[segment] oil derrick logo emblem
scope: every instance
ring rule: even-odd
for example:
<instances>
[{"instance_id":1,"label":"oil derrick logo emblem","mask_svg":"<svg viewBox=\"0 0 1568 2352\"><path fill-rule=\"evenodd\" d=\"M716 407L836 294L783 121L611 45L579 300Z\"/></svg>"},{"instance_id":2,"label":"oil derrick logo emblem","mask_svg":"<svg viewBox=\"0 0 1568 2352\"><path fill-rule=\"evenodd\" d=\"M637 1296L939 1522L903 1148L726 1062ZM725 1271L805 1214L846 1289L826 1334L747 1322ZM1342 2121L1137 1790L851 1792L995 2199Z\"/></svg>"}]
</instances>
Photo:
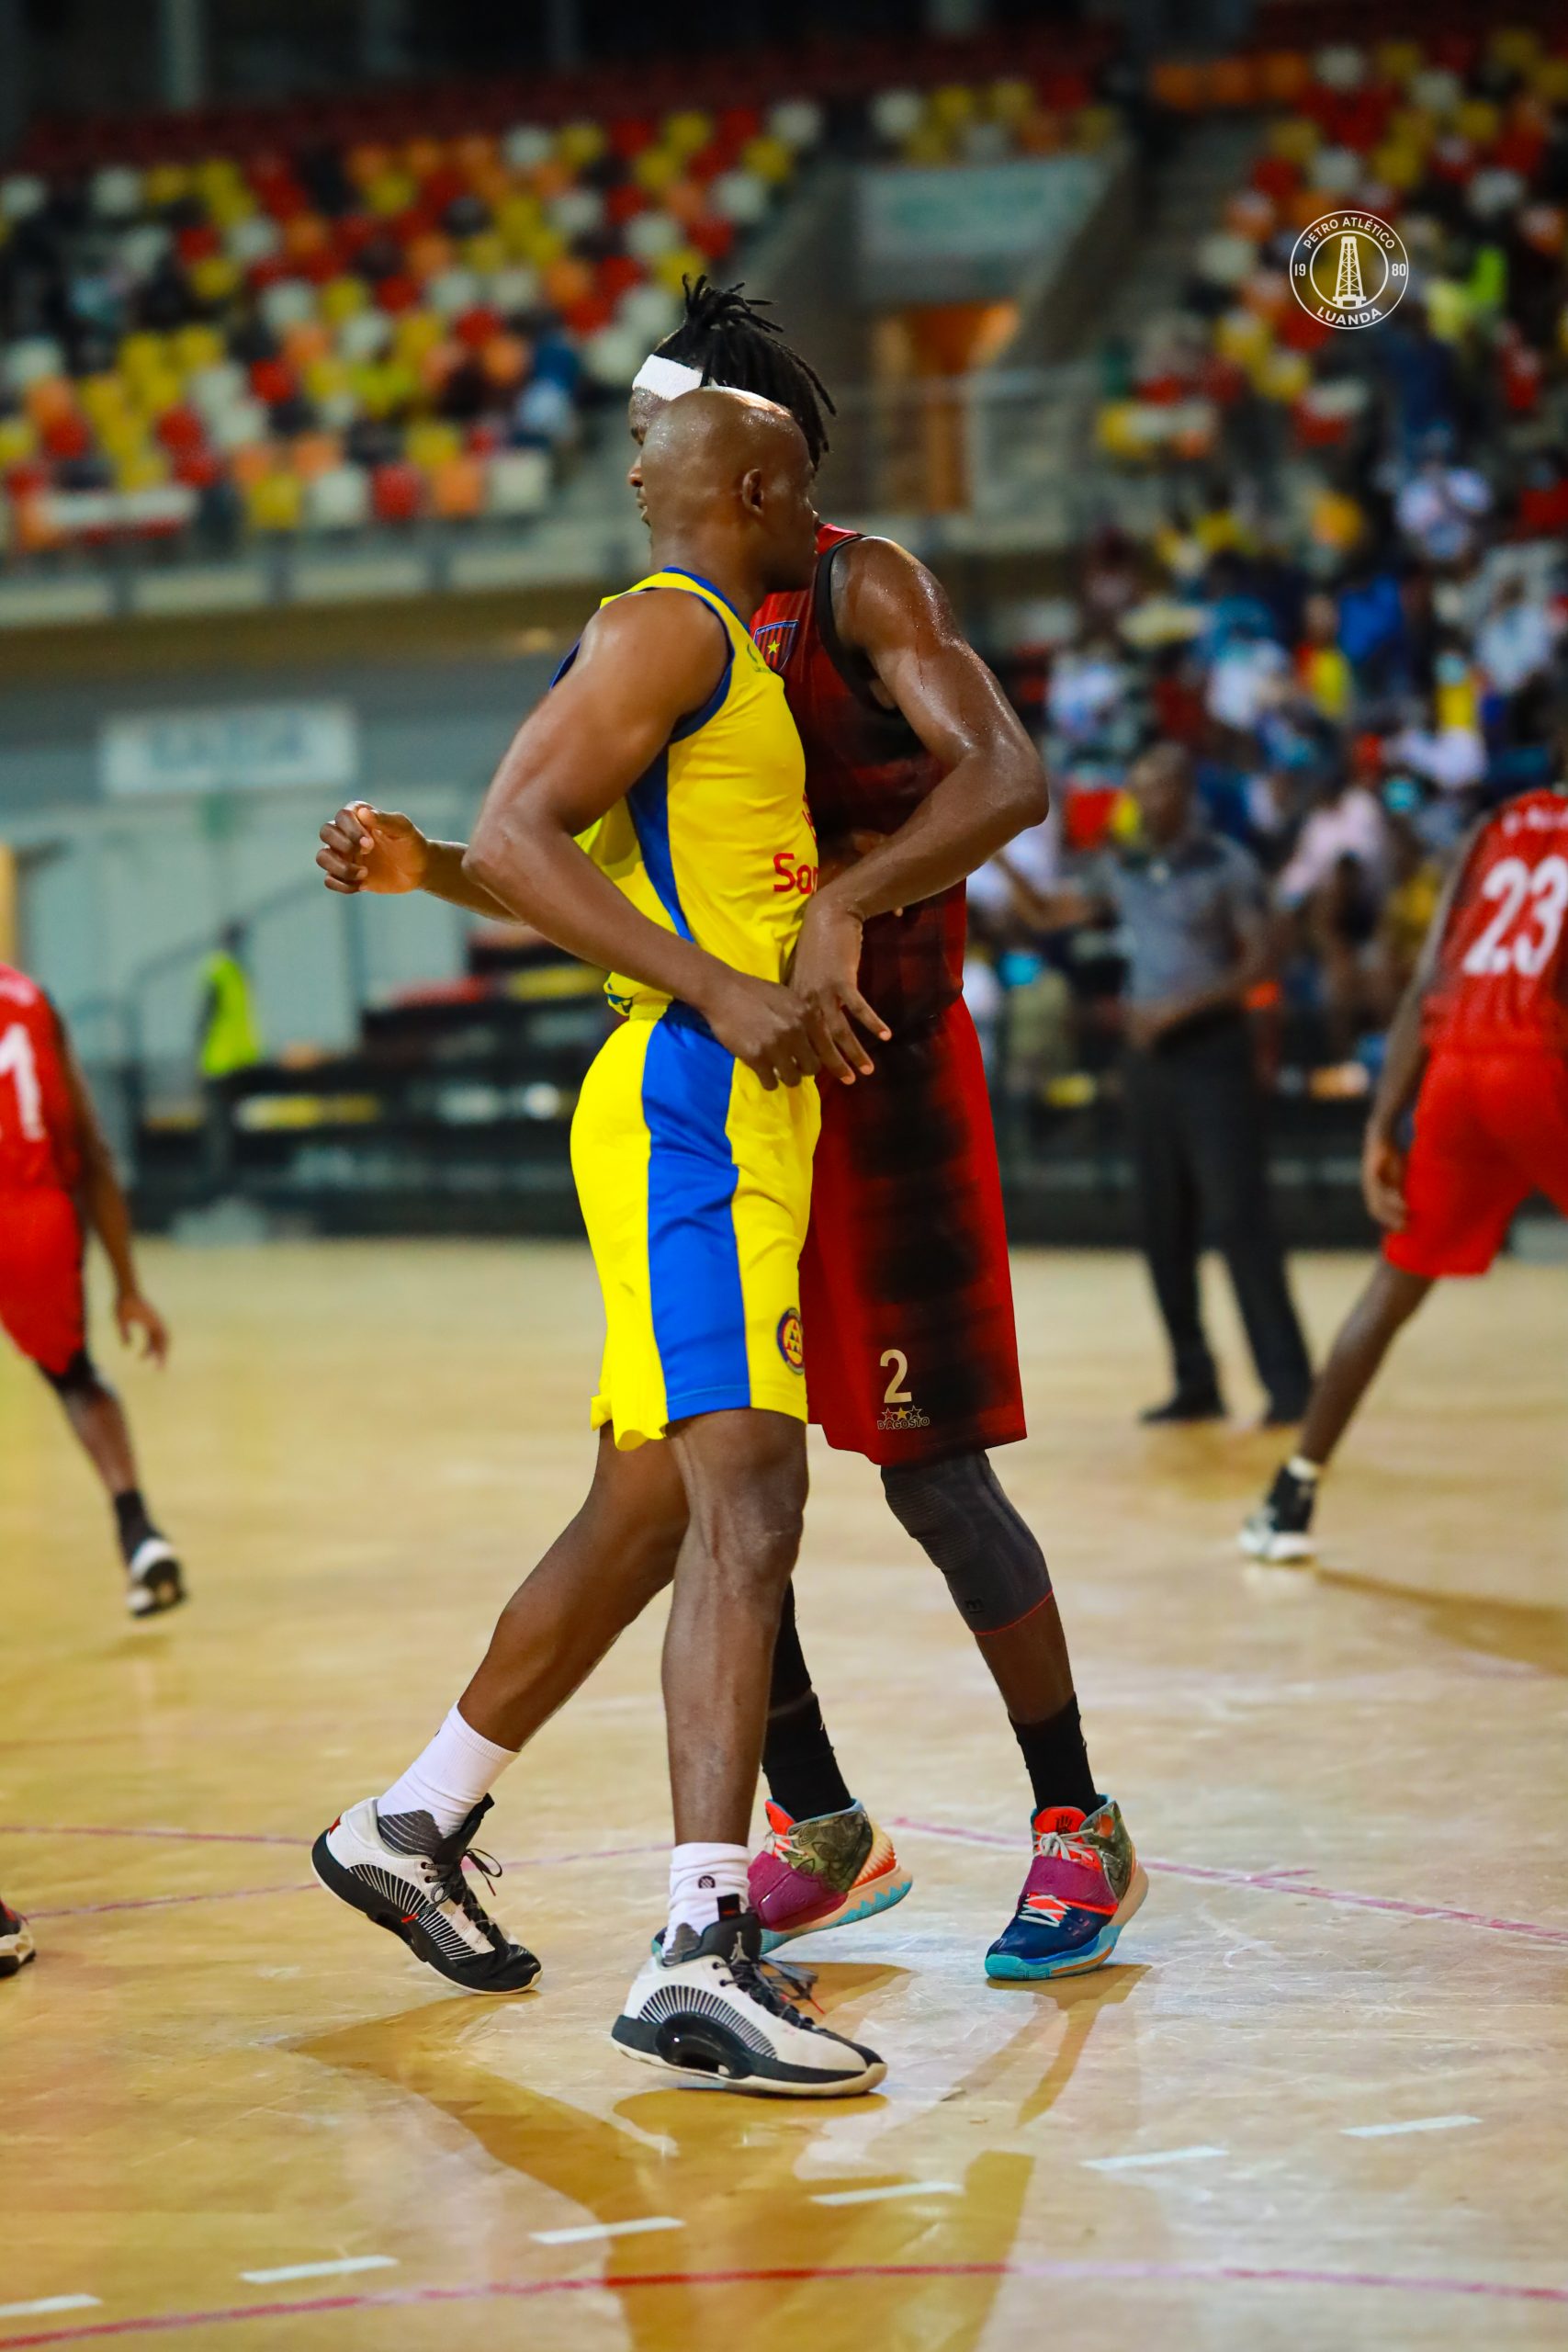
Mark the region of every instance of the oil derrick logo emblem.
<instances>
[{"instance_id":1,"label":"oil derrick logo emblem","mask_svg":"<svg viewBox=\"0 0 1568 2352\"><path fill-rule=\"evenodd\" d=\"M1390 224L1373 213L1344 209L1324 216L1301 232L1291 254L1290 276L1292 291L1304 310L1322 323L1338 330L1354 330L1379 324L1397 305L1409 285L1409 260L1403 241Z\"/></svg>"}]
</instances>

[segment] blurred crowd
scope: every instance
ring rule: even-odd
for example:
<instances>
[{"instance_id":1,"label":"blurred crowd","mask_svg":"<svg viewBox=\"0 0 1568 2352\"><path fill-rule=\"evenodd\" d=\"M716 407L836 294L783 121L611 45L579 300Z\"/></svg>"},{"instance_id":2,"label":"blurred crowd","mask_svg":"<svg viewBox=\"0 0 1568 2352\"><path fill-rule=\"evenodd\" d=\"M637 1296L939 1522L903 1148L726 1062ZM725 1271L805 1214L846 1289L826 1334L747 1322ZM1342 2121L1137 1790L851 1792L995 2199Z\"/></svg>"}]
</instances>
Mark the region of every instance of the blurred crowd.
<instances>
[{"instance_id":1,"label":"blurred crowd","mask_svg":"<svg viewBox=\"0 0 1568 2352\"><path fill-rule=\"evenodd\" d=\"M1146 534L1106 526L1081 555L1071 595L1013 673L1023 702L1035 701L1056 801L1051 820L976 878L971 1001L996 1065L1005 1061L1014 1091L1062 1095L1109 1057L1118 1031L1119 944L1113 934L1048 931L1041 903L1136 832L1125 770L1142 744L1173 741L1192 752L1205 821L1249 851L1266 876L1279 944L1279 978L1256 1007L1283 1080L1325 1093L1365 1085L1458 846L1479 809L1555 774L1568 643L1568 286L1563 270L1568 121L1492 56L1454 85L1398 191L1368 180L1376 153L1348 192L1394 212L1413 258L1411 290L1392 317L1365 332L1336 334L1296 308L1283 276L1301 212L1330 193L1281 183L1271 146L1217 238L1200 251L1179 314L1155 322L1130 368L1141 398L1179 406L1202 379L1208 425L1184 467L1162 460L1166 519ZM1282 361L1311 368L1285 404L1258 390ZM1484 105L1495 144L1512 137L1506 170L1473 134ZM1249 374L1234 355L1266 328ZM1340 90L1337 104L1366 107L1365 85Z\"/></svg>"}]
</instances>

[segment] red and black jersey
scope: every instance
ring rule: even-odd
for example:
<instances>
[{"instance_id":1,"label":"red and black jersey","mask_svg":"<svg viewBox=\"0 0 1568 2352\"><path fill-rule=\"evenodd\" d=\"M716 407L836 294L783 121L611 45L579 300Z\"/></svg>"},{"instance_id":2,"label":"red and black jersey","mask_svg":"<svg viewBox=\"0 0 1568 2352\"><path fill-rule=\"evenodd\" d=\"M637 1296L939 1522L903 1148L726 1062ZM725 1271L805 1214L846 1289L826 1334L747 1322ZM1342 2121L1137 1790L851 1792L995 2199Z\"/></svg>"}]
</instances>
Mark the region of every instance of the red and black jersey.
<instances>
[{"instance_id":1,"label":"red and black jersey","mask_svg":"<svg viewBox=\"0 0 1568 2352\"><path fill-rule=\"evenodd\" d=\"M1425 1001L1424 1028L1428 1047L1446 1052L1494 1053L1517 1048L1568 1052L1568 794L1544 788L1522 794L1502 806L1483 828L1469 852L1443 935L1435 980Z\"/></svg>"},{"instance_id":2,"label":"red and black jersey","mask_svg":"<svg viewBox=\"0 0 1568 2352\"><path fill-rule=\"evenodd\" d=\"M0 1192L44 1186L70 1192L81 1179L81 1153L75 1114L62 1054L57 1019L43 991L22 973L0 962Z\"/></svg>"},{"instance_id":3,"label":"red and black jersey","mask_svg":"<svg viewBox=\"0 0 1568 2352\"><path fill-rule=\"evenodd\" d=\"M821 846L862 830L891 834L928 798L944 772L901 715L877 701L871 662L842 643L833 618L832 581L836 557L862 535L825 524L819 528L815 579L806 590L769 596L753 617L752 636L769 664L782 678L805 751L808 803ZM962 993L966 920L963 884L919 905L875 918L865 929L859 982L863 995L897 1035L938 1014Z\"/></svg>"}]
</instances>

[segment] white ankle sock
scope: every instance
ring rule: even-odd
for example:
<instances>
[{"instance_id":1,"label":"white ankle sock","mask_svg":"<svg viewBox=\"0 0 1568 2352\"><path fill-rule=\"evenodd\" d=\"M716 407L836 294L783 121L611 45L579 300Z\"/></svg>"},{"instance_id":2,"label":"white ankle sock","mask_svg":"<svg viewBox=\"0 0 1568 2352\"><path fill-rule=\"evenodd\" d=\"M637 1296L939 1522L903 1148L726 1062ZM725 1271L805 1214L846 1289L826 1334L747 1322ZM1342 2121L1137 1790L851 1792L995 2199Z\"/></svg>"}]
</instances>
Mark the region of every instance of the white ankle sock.
<instances>
[{"instance_id":1,"label":"white ankle sock","mask_svg":"<svg viewBox=\"0 0 1568 2352\"><path fill-rule=\"evenodd\" d=\"M670 1871L670 1905L666 1941L667 1945L679 1925L687 1924L699 1935L718 1918L720 1896L738 1895L742 1910L748 1906L750 1855L745 1846L722 1843L688 1843L675 1846L671 1853Z\"/></svg>"},{"instance_id":2,"label":"white ankle sock","mask_svg":"<svg viewBox=\"0 0 1568 2352\"><path fill-rule=\"evenodd\" d=\"M442 1836L449 1834L468 1815L519 1752L496 1745L472 1730L454 1704L434 1740L377 1802L378 1814L387 1816L421 1811L432 1815Z\"/></svg>"},{"instance_id":3,"label":"white ankle sock","mask_svg":"<svg viewBox=\"0 0 1568 2352\"><path fill-rule=\"evenodd\" d=\"M1313 1463L1303 1455L1297 1454L1290 1459L1286 1466L1292 1476L1305 1483L1314 1483L1321 1475L1322 1465Z\"/></svg>"}]
</instances>

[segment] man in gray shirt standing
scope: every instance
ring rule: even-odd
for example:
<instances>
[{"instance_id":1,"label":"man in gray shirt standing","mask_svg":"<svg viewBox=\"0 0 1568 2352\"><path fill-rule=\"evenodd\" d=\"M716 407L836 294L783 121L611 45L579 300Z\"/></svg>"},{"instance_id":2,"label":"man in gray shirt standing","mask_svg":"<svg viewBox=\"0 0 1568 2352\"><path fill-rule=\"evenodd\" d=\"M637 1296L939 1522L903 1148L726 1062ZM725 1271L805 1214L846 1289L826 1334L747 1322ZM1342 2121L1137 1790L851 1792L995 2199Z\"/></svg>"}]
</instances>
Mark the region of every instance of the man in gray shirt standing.
<instances>
[{"instance_id":1,"label":"man in gray shirt standing","mask_svg":"<svg viewBox=\"0 0 1568 2352\"><path fill-rule=\"evenodd\" d=\"M1224 1256L1273 1426L1299 1419L1311 1386L1311 1366L1289 1286L1269 1193L1262 1097L1245 1008L1248 995L1272 970L1262 874L1247 853L1201 823L1189 755L1166 744L1142 754L1127 776L1143 820L1137 847L1102 859L1084 887L1053 890L1040 904L1052 923L1116 919L1126 933L1129 958L1123 1080L1144 1245L1174 1360L1174 1394L1142 1417L1156 1423L1219 1418L1224 1408L1201 1314L1198 1267L1205 1232Z\"/></svg>"}]
</instances>

